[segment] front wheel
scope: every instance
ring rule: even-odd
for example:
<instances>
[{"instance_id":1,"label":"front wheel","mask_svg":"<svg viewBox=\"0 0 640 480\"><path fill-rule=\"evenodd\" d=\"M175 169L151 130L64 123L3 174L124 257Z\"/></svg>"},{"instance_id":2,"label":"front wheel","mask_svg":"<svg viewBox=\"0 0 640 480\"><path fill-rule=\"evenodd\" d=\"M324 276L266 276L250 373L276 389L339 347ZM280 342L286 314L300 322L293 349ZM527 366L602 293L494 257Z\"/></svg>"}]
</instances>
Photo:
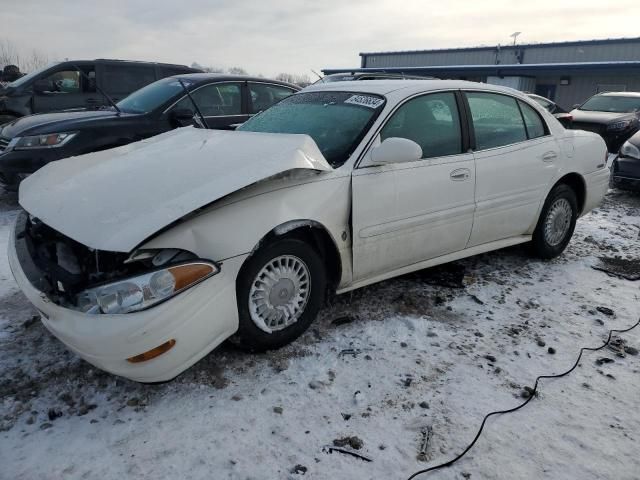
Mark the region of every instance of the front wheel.
<instances>
[{"instance_id":1,"label":"front wheel","mask_svg":"<svg viewBox=\"0 0 640 480\"><path fill-rule=\"evenodd\" d=\"M532 239L532 245L535 256L545 259L551 259L561 254L568 244L573 234L578 214L577 198L573 189L564 183L554 187L549 194L545 202Z\"/></svg>"},{"instance_id":2,"label":"front wheel","mask_svg":"<svg viewBox=\"0 0 640 480\"><path fill-rule=\"evenodd\" d=\"M252 351L264 351L279 348L293 341L303 333L313 321L322 305L326 288L326 271L320 255L309 245L301 240L293 238L284 238L273 242L261 248L249 259L240 272L237 283L237 293L239 317L239 329L232 341L242 348Z\"/></svg>"}]
</instances>

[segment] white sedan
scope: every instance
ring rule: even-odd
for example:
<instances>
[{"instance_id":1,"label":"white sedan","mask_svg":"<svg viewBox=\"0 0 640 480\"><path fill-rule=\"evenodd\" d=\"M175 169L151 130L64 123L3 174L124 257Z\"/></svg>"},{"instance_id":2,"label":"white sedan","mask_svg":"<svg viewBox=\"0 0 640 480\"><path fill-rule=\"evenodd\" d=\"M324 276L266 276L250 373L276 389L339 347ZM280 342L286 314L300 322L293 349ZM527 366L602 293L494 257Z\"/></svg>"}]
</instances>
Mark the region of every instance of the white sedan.
<instances>
[{"instance_id":1,"label":"white sedan","mask_svg":"<svg viewBox=\"0 0 640 480\"><path fill-rule=\"evenodd\" d=\"M423 80L320 83L288 98L249 120L235 132L184 128L126 146L51 163L23 182L18 200L26 212L18 218L9 249L10 266L19 285L41 314L44 325L72 350L92 364L115 374L145 382L167 381L184 371L227 339L251 351L274 349L293 341L309 327L329 292L341 293L405 273L527 241L540 258L559 256L571 239L577 218L601 203L609 180L604 142L597 134L564 129L555 118L526 96L512 89L462 81Z\"/></svg>"}]
</instances>

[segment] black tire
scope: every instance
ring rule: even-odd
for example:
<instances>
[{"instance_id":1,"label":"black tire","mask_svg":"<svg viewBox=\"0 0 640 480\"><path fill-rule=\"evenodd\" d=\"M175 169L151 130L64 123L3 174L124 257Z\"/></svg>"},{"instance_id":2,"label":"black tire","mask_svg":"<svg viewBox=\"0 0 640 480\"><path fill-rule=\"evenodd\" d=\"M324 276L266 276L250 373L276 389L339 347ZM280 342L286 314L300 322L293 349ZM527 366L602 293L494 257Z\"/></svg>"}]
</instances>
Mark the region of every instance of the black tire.
<instances>
[{"instance_id":1,"label":"black tire","mask_svg":"<svg viewBox=\"0 0 640 480\"><path fill-rule=\"evenodd\" d=\"M570 241L574 231L578 214L578 207L577 198L574 190L569 186L565 184L559 184L552 189L544 203L538 222L534 231L531 244L534 254L538 257L544 259L550 259L559 256L565 249ZM545 226L548 218L553 206L561 199L566 200L570 206L571 210L571 216L569 226L561 240L557 243L550 243L547 239L545 233Z\"/></svg>"},{"instance_id":2,"label":"black tire","mask_svg":"<svg viewBox=\"0 0 640 480\"><path fill-rule=\"evenodd\" d=\"M292 342L307 330L316 317L324 301L327 283L326 276L326 269L321 257L316 250L304 241L294 238L284 238L272 242L262 247L250 257L240 271L237 281L237 298L239 317L239 330L231 339L232 343L245 350L256 352L266 351L279 348ZM298 319L292 324L280 330L273 331L269 333L258 327L252 319L249 306L249 296L252 285L259 272L272 260L283 255L298 257L308 268L310 280L310 291L305 307Z\"/></svg>"}]
</instances>

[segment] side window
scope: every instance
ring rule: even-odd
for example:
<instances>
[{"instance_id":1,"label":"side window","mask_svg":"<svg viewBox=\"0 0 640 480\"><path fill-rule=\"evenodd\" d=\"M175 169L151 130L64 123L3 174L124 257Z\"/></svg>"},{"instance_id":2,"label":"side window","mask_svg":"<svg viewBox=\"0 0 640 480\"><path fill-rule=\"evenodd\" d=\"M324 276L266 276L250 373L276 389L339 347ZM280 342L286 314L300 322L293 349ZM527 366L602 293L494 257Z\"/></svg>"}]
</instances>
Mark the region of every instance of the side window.
<instances>
[{"instance_id":1,"label":"side window","mask_svg":"<svg viewBox=\"0 0 640 480\"><path fill-rule=\"evenodd\" d=\"M229 83L227 84L212 84L204 86L191 93L192 98L193 98L204 117L241 115L241 85L236 83ZM188 97L184 97L174 108L188 109L193 111L193 105L191 101Z\"/></svg>"},{"instance_id":2,"label":"side window","mask_svg":"<svg viewBox=\"0 0 640 480\"><path fill-rule=\"evenodd\" d=\"M503 146L525 141L527 137L523 119L515 99L511 97L499 94L475 92L466 92L473 122L477 149L480 150Z\"/></svg>"},{"instance_id":3,"label":"side window","mask_svg":"<svg viewBox=\"0 0 640 480\"><path fill-rule=\"evenodd\" d=\"M294 93L292 89L286 87L267 84L249 83L249 91L251 99L250 111L249 113L254 114L267 109L274 104Z\"/></svg>"},{"instance_id":4,"label":"side window","mask_svg":"<svg viewBox=\"0 0 640 480\"><path fill-rule=\"evenodd\" d=\"M82 88L81 75L78 71L72 70L67 71L59 71L54 73L43 79L48 82L47 92L60 93L82 93Z\"/></svg>"},{"instance_id":5,"label":"side window","mask_svg":"<svg viewBox=\"0 0 640 480\"><path fill-rule=\"evenodd\" d=\"M56 72L41 80L48 82L48 86L46 92L51 93L92 93L96 91L95 82L95 69L91 66L82 66L82 70L87 77L86 77L76 70L64 70Z\"/></svg>"},{"instance_id":6,"label":"side window","mask_svg":"<svg viewBox=\"0 0 640 480\"><path fill-rule=\"evenodd\" d=\"M454 93L447 92L424 95L408 101L395 112L381 131L381 140L391 137L407 138L419 144L423 151L423 158L429 158L462 153L462 138L458 111Z\"/></svg>"},{"instance_id":7,"label":"side window","mask_svg":"<svg viewBox=\"0 0 640 480\"><path fill-rule=\"evenodd\" d=\"M106 91L110 93L123 94L129 94L155 81L155 72L153 67L141 65L120 65L108 63L104 65L104 73L103 84Z\"/></svg>"},{"instance_id":8,"label":"side window","mask_svg":"<svg viewBox=\"0 0 640 480\"><path fill-rule=\"evenodd\" d=\"M524 119L529 139L539 138L545 135L546 131L545 126L542 119L538 113L531 107L525 103L519 101L519 102Z\"/></svg>"}]
</instances>

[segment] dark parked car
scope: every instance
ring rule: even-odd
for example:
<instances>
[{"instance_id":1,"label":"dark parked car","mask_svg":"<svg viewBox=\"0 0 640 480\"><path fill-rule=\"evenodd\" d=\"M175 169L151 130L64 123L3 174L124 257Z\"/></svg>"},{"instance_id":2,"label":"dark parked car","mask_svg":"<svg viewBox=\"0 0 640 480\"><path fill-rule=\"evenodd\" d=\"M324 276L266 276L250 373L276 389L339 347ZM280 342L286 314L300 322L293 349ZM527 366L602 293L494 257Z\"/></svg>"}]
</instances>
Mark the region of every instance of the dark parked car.
<instances>
[{"instance_id":1,"label":"dark parked car","mask_svg":"<svg viewBox=\"0 0 640 480\"><path fill-rule=\"evenodd\" d=\"M209 129L227 129L245 121L251 116L299 90L297 86L282 82L250 77L200 73L168 77L146 86L117 103L115 107L100 110L63 112L33 115L18 119L0 128L0 182L7 190L14 190L22 179L51 161L123 145L162 133L177 127L201 123L200 113ZM193 106L194 101L198 107L199 113Z\"/></svg>"},{"instance_id":2,"label":"dark parked car","mask_svg":"<svg viewBox=\"0 0 640 480\"><path fill-rule=\"evenodd\" d=\"M640 191L640 131L626 141L622 146L618 155L613 161L611 167L611 186L631 190Z\"/></svg>"},{"instance_id":3,"label":"dark parked car","mask_svg":"<svg viewBox=\"0 0 640 480\"><path fill-rule=\"evenodd\" d=\"M605 139L609 152L616 153L625 141L640 129L640 92L609 92L595 95L570 112L573 117L572 128L591 131L599 134Z\"/></svg>"},{"instance_id":4,"label":"dark parked car","mask_svg":"<svg viewBox=\"0 0 640 480\"><path fill-rule=\"evenodd\" d=\"M527 95L529 97L535 101L552 114L561 124L567 128L569 128L573 119L572 115L565 110L556 103L549 99L536 94L525 92Z\"/></svg>"},{"instance_id":5,"label":"dark parked car","mask_svg":"<svg viewBox=\"0 0 640 480\"><path fill-rule=\"evenodd\" d=\"M171 75L200 72L199 70L180 65L131 61L98 59L98 60L80 60L59 62L19 78L0 89L0 125L16 118L32 114L76 108L96 108L109 104L100 89L117 101L148 84Z\"/></svg>"}]
</instances>

